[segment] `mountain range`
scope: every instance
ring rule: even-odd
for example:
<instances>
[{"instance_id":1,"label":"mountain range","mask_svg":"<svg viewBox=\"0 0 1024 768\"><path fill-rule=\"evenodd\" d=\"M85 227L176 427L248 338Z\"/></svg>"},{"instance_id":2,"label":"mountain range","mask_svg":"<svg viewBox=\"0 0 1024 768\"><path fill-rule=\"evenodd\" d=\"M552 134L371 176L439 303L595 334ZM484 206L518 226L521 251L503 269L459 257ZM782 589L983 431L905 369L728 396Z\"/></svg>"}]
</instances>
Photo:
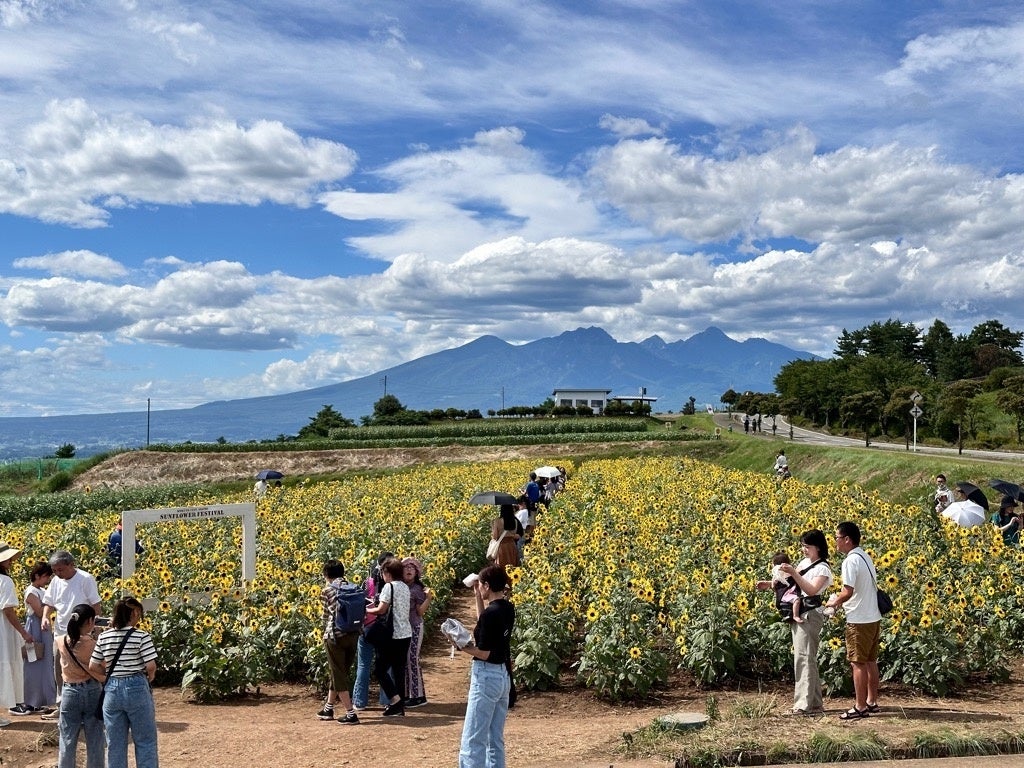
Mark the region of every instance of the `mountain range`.
<instances>
[{"instance_id":1,"label":"mountain range","mask_svg":"<svg viewBox=\"0 0 1024 768\"><path fill-rule=\"evenodd\" d=\"M738 343L713 326L687 339L669 343L654 335L640 342L618 342L601 328L589 327L515 346L493 336L483 336L463 346L428 355L365 377L293 393L206 403L189 409L39 417L0 418L0 459L47 455L66 442L76 446L79 457L113 449L142 447L150 443L211 442L222 437L232 443L294 435L326 404L357 423L384 394L393 394L409 409L478 409L484 413L518 405L537 405L552 395L553 389L610 389L613 396L638 395L644 387L649 397L658 397L654 411L679 411L692 395L701 409L706 404L718 405L725 390L774 392L773 379L783 365L795 359L812 359L816 356L755 337Z\"/></svg>"}]
</instances>

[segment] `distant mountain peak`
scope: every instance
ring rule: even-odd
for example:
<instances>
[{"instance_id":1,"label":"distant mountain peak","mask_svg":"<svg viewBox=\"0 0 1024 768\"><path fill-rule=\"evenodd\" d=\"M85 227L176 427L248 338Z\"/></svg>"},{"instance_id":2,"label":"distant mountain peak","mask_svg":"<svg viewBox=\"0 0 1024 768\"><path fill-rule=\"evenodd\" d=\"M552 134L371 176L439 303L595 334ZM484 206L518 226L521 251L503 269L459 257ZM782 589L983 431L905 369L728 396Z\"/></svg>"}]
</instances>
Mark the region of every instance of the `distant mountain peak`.
<instances>
[{"instance_id":1,"label":"distant mountain peak","mask_svg":"<svg viewBox=\"0 0 1024 768\"><path fill-rule=\"evenodd\" d=\"M190 409L152 412L152 442L211 442L223 437L232 443L294 435L326 404L353 420L372 413L375 402L385 393L395 395L408 409L479 410L484 414L513 406L539 404L549 397L554 388L611 389L614 396L629 396L645 388L660 411L679 411L691 396L701 403L717 404L726 389L772 392L774 375L789 361L814 356L760 339L749 339L741 344L713 326L685 340L668 343L655 334L638 343L617 341L601 327L590 326L521 344L511 344L493 335L482 336L461 346L429 354L356 379L297 392L207 403ZM0 456L15 458L40 455L67 441L77 446L80 457L115 448L140 446L150 433L150 414L138 412L94 415L0 418Z\"/></svg>"}]
</instances>

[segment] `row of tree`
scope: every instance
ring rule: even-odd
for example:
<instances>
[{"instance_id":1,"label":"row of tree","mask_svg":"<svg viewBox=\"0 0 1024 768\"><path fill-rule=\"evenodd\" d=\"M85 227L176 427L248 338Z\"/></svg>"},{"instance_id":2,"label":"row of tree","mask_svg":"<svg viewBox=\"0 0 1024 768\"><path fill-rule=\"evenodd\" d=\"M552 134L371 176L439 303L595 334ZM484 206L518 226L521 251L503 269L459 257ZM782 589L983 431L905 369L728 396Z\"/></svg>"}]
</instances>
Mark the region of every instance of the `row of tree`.
<instances>
[{"instance_id":1,"label":"row of tree","mask_svg":"<svg viewBox=\"0 0 1024 768\"><path fill-rule=\"evenodd\" d=\"M464 410L457 409L409 410L393 395L386 395L375 403L372 415L360 417L361 426L421 425L446 421L484 418L478 409ZM496 411L487 411L490 417L508 417L521 418L559 416L595 416L591 406L579 406L557 405L553 399L549 398L537 406L517 406ZM313 439L329 437L332 430L356 427L355 421L345 417L331 405L326 405L298 432L297 439ZM630 402L612 401L607 404L604 416L650 416L651 404L639 401Z\"/></svg>"},{"instance_id":2,"label":"row of tree","mask_svg":"<svg viewBox=\"0 0 1024 768\"><path fill-rule=\"evenodd\" d=\"M1021 443L1024 426L1024 362L1020 350L1024 332L1013 331L994 319L981 323L968 334L956 335L939 319L924 333L913 324L892 319L852 331L844 329L837 342L834 358L826 360L796 360L784 366L774 380L776 393L737 393L731 389L722 395L722 402L741 411L770 415L781 414L800 417L813 424L863 430L867 443L872 433L909 436L914 426L912 394L920 393L923 412L917 423L919 431L963 446L964 437L976 438L991 421L992 407L1012 416L1016 423L1017 441Z\"/></svg>"}]
</instances>

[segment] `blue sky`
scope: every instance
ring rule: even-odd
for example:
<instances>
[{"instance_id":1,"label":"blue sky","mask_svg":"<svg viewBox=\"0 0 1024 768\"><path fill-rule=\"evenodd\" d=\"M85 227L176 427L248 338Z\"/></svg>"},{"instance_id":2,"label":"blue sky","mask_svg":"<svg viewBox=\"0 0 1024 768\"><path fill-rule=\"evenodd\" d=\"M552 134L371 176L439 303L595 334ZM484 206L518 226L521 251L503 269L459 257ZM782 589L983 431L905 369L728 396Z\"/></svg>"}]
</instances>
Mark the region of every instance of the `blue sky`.
<instances>
[{"instance_id":1,"label":"blue sky","mask_svg":"<svg viewBox=\"0 0 1024 768\"><path fill-rule=\"evenodd\" d=\"M622 0L618 2L214 2L0 0L0 414L18 416L134 410L188 407L203 402L301 390L357 377L491 333L515 344L597 324L621 341L685 338L713 324L738 340L755 335L827 356L841 330L893 317L925 327L938 317L960 333L989 318L1024 330L1024 161L1024 12L1017 3L769 2Z\"/></svg>"}]
</instances>

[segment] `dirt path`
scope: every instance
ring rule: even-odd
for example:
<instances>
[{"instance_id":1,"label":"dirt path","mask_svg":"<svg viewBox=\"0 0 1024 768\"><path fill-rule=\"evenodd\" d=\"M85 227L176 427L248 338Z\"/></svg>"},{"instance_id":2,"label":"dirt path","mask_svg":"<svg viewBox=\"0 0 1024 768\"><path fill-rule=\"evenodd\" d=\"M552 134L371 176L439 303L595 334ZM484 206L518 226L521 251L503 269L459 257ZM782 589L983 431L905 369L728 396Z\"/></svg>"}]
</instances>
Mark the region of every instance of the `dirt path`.
<instances>
[{"instance_id":1,"label":"dirt path","mask_svg":"<svg viewBox=\"0 0 1024 768\"><path fill-rule=\"evenodd\" d=\"M429 704L408 712L407 717L384 720L376 705L360 714L360 726L347 726L315 719L321 700L303 686L270 685L257 696L224 704L198 705L183 701L177 689L160 688L155 691L161 768L238 768L240 761L251 766L377 766L384 768L449 768L456 765L468 687L470 658L463 653L450 658L447 645L435 625L427 638L422 657ZM623 732L648 723L656 710L618 708L600 704L588 695L577 696L560 693L525 694L508 718L506 730L510 766L548 767L587 766L665 765L659 762L617 763L611 751ZM56 745L40 745L41 735L55 732L55 725L32 718L11 718L15 723L0 730L0 764L5 768L53 768L57 758ZM472 627L473 613L469 590L458 593L450 613ZM78 766L85 766L84 746L79 747ZM392 756L381 760L382 747ZM371 689L371 702L376 702L375 687Z\"/></svg>"},{"instance_id":2,"label":"dirt path","mask_svg":"<svg viewBox=\"0 0 1024 768\"><path fill-rule=\"evenodd\" d=\"M456 765L467 693L470 658L460 653L453 660L435 622L428 633L422 657L429 703L400 718L383 720L379 706L360 713L360 726L344 726L314 718L321 701L307 686L277 684L265 687L258 696L214 705L199 705L184 701L176 687L155 690L161 768L239 768L239 763L257 768L273 764L293 767L339 766L391 768L451 768ZM646 706L615 706L597 701L590 693L576 689L522 694L505 728L509 768L666 768L674 762L666 759L624 760L618 751L625 734L651 724L659 715L680 711L703 712L709 694L677 680ZM956 699L933 699L883 688L884 714L853 725L840 724L837 716L850 702L844 699L825 701L830 713L815 720L782 716L791 701L787 685L776 688L777 712L741 725L790 743L803 742L815 730L842 734L846 728L874 732L886 740L921 731L988 723L990 733L1024 730L1024 685L1017 674L1009 685L977 688ZM11 726L0 729L0 765L4 768L53 768L57 758L55 725L32 718L14 718ZM713 693L723 714L741 703L763 701L767 691L718 690ZM448 613L470 625L474 622L470 591L459 589ZM1024 766L1024 759L1010 756L999 765ZM85 766L84 746L79 747L78 766ZM967 766L971 761L955 760L942 765ZM377 701L373 687L370 702Z\"/></svg>"}]
</instances>

